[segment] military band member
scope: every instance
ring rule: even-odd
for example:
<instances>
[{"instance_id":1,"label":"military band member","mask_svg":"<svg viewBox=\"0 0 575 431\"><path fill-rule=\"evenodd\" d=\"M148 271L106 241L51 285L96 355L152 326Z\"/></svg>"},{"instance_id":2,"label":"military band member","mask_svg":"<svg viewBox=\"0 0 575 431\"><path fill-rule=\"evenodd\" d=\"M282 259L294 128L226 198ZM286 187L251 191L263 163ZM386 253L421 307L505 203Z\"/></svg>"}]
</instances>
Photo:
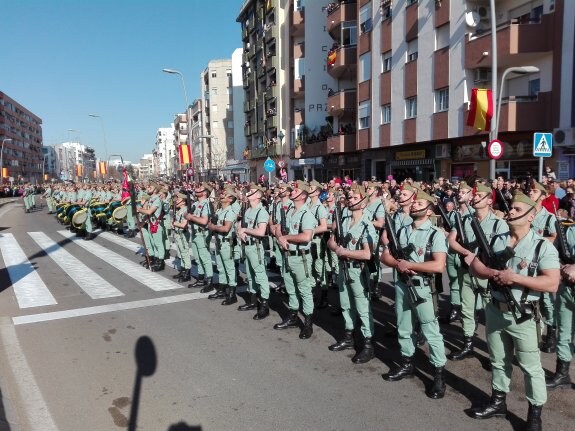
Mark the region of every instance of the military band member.
<instances>
[{"instance_id":1,"label":"military band member","mask_svg":"<svg viewBox=\"0 0 575 431\"><path fill-rule=\"evenodd\" d=\"M190 236L190 232L188 228L188 222L185 217L187 212L186 203L186 195L182 193L177 193L175 196L177 210L172 221L172 229L174 229L176 246L180 260L180 270L177 276L176 276L179 282L188 282L191 278L191 261L189 245Z\"/></svg>"},{"instance_id":2,"label":"military band member","mask_svg":"<svg viewBox=\"0 0 575 431\"><path fill-rule=\"evenodd\" d=\"M377 242L378 238L372 223L365 218L363 212L367 203L365 189L361 186L354 185L348 195L348 211L344 212L341 222L342 230L339 235L343 240L343 244L336 244L335 235L331 235L327 245L341 259L338 280L341 307L345 325L344 337L328 348L332 351L338 351L354 348L353 333L358 316L360 323L360 328L364 341L362 349L353 356L352 361L357 364L365 363L374 358L374 349L372 341L374 329L373 317L369 297L369 270L367 264L371 257L373 248Z\"/></svg>"},{"instance_id":3,"label":"military band member","mask_svg":"<svg viewBox=\"0 0 575 431\"><path fill-rule=\"evenodd\" d=\"M312 259L310 249L314 230L317 226L317 221L305 203L311 190L303 181L299 181L296 188L291 191L290 197L295 207L286 214L286 223L289 230L287 234L283 234L280 229L275 229L280 249L287 251L287 264L284 273L285 288L288 295L288 313L281 323L274 325L274 329L280 330L299 326L298 313L300 307L300 302L298 298L301 298L302 311L304 318L304 323L299 335L300 339L309 339L313 332L313 325L312 321L314 308L313 291Z\"/></svg>"},{"instance_id":4,"label":"military band member","mask_svg":"<svg viewBox=\"0 0 575 431\"><path fill-rule=\"evenodd\" d=\"M541 292L556 292L560 279L559 260L557 251L550 242L533 232L530 227L535 215L536 203L521 192L515 192L507 221L510 231L509 241L505 243L497 242L492 251L502 260L502 251L512 250L511 256L505 263L505 270L492 269L470 254L465 258L475 276L489 280L493 299L486 307L486 336L492 369L492 397L486 406L472 410L472 417L482 419L507 415L506 394L510 389L514 356L524 374L526 396L529 405L526 430L541 430L541 410L547 399L544 371L541 364L537 333L537 307ZM506 299L506 293L519 304L519 311ZM518 322L515 316L524 314L526 318Z\"/></svg>"},{"instance_id":5,"label":"military band member","mask_svg":"<svg viewBox=\"0 0 575 431\"><path fill-rule=\"evenodd\" d=\"M78 203L81 205L83 205L87 212L86 220L84 226L86 233L85 240L90 240L94 238L93 231L92 219L92 215L91 211L90 204L92 200L92 191L90 186L87 183L84 187L83 195Z\"/></svg>"},{"instance_id":6,"label":"military band member","mask_svg":"<svg viewBox=\"0 0 575 431\"><path fill-rule=\"evenodd\" d=\"M389 252L387 234L383 235L384 250L381 259L382 263L397 270L398 277L395 281L395 305L398 327L398 337L402 358L401 364L382 376L386 381L397 381L414 375L413 357L416 346L413 311L414 311L421 326L422 333L429 345L430 361L435 368L434 382L427 394L432 399L443 398L446 389L443 372L446 361L444 344L435 312L432 295L433 274L440 273L444 270L447 251L447 244L444 234L430 222L430 218L434 211L434 198L423 192L418 192L411 206L410 216L413 220L413 224L400 226L397 232L398 246L405 250L406 260L396 260ZM417 297L424 301L416 305L407 291L411 283Z\"/></svg>"}]
</instances>

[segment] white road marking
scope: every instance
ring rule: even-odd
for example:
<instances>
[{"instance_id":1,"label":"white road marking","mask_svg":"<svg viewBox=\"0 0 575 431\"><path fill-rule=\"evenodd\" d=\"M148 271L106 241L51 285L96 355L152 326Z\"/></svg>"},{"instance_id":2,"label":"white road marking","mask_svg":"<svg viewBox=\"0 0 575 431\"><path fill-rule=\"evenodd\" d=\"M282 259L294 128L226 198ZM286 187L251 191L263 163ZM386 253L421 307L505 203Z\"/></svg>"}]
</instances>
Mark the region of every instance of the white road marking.
<instances>
[{"instance_id":1,"label":"white road marking","mask_svg":"<svg viewBox=\"0 0 575 431\"><path fill-rule=\"evenodd\" d=\"M50 258L76 282L81 289L93 299L97 299L121 296L125 295L124 294L79 260L73 256L45 234L41 232L27 232Z\"/></svg>"},{"instance_id":2,"label":"white road marking","mask_svg":"<svg viewBox=\"0 0 575 431\"><path fill-rule=\"evenodd\" d=\"M136 263L92 241L86 241L77 237L72 233L68 231L58 231L59 234L71 240L76 244L135 280L145 285L155 291L162 291L182 288L183 286L177 283L171 281L162 276L145 269Z\"/></svg>"},{"instance_id":3,"label":"white road marking","mask_svg":"<svg viewBox=\"0 0 575 431\"><path fill-rule=\"evenodd\" d=\"M91 307L60 311L13 317L12 321L14 325L20 325L79 317L105 313L119 311L149 307L153 306L183 302L205 298L210 294L208 293L195 292L186 294L142 300Z\"/></svg>"},{"instance_id":4,"label":"white road marking","mask_svg":"<svg viewBox=\"0 0 575 431\"><path fill-rule=\"evenodd\" d=\"M57 302L32 265L12 234L7 232L6 234L0 234L0 249L2 253L5 265L12 283L13 290L20 308L29 308L57 304Z\"/></svg>"}]
</instances>

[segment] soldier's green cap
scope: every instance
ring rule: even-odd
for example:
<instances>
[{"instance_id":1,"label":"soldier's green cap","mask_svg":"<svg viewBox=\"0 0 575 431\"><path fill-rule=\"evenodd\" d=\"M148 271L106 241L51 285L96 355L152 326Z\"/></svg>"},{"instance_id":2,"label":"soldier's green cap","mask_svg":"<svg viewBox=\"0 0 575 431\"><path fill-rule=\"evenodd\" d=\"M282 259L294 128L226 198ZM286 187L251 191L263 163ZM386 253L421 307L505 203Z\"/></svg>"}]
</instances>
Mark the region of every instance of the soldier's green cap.
<instances>
[{"instance_id":1,"label":"soldier's green cap","mask_svg":"<svg viewBox=\"0 0 575 431\"><path fill-rule=\"evenodd\" d=\"M480 183L479 182L476 186L476 192L487 193L491 193L492 189L484 184Z\"/></svg>"},{"instance_id":2,"label":"soldier's green cap","mask_svg":"<svg viewBox=\"0 0 575 431\"><path fill-rule=\"evenodd\" d=\"M515 203L519 202L524 203L532 207L536 207L536 202L535 202L522 192L517 190L513 196L512 202Z\"/></svg>"},{"instance_id":3,"label":"soldier's green cap","mask_svg":"<svg viewBox=\"0 0 575 431\"><path fill-rule=\"evenodd\" d=\"M203 182L202 184L201 182L201 187L209 194L213 191L213 187L209 184L205 182Z\"/></svg>"},{"instance_id":4,"label":"soldier's green cap","mask_svg":"<svg viewBox=\"0 0 575 431\"><path fill-rule=\"evenodd\" d=\"M382 186L382 184L378 182L367 182L367 187L377 188L381 188Z\"/></svg>"},{"instance_id":5,"label":"soldier's green cap","mask_svg":"<svg viewBox=\"0 0 575 431\"><path fill-rule=\"evenodd\" d=\"M353 184L351 187L351 191L356 192L354 193L359 193L363 196L361 197L365 197L366 193L365 188L361 185L357 184Z\"/></svg>"},{"instance_id":6,"label":"soldier's green cap","mask_svg":"<svg viewBox=\"0 0 575 431\"><path fill-rule=\"evenodd\" d=\"M228 187L224 189L223 194L225 196L232 197L236 199L238 197L235 191L231 188Z\"/></svg>"},{"instance_id":7,"label":"soldier's green cap","mask_svg":"<svg viewBox=\"0 0 575 431\"><path fill-rule=\"evenodd\" d=\"M322 184L315 180L312 180L309 184L309 192L313 192L317 190L322 190L323 188Z\"/></svg>"},{"instance_id":8,"label":"soldier's green cap","mask_svg":"<svg viewBox=\"0 0 575 431\"><path fill-rule=\"evenodd\" d=\"M472 190L472 187L465 181L461 181L459 184L459 190Z\"/></svg>"},{"instance_id":9,"label":"soldier's green cap","mask_svg":"<svg viewBox=\"0 0 575 431\"><path fill-rule=\"evenodd\" d=\"M416 196L416 200L426 200L433 204L435 204L435 200L433 197L426 193L422 191L418 191Z\"/></svg>"},{"instance_id":10,"label":"soldier's green cap","mask_svg":"<svg viewBox=\"0 0 575 431\"><path fill-rule=\"evenodd\" d=\"M405 183L402 188L404 190L405 190L416 193L418 190L417 188L412 185L408 183Z\"/></svg>"},{"instance_id":11,"label":"soldier's green cap","mask_svg":"<svg viewBox=\"0 0 575 431\"><path fill-rule=\"evenodd\" d=\"M177 194L176 192L176 197L180 199L186 200L187 199L187 195L179 192Z\"/></svg>"},{"instance_id":12,"label":"soldier's green cap","mask_svg":"<svg viewBox=\"0 0 575 431\"><path fill-rule=\"evenodd\" d=\"M533 180L532 184L532 188L539 190L543 194L547 195L547 191L544 185L534 180Z\"/></svg>"},{"instance_id":13,"label":"soldier's green cap","mask_svg":"<svg viewBox=\"0 0 575 431\"><path fill-rule=\"evenodd\" d=\"M143 200L149 200L150 198L150 197L147 193L143 193L140 195L140 199Z\"/></svg>"},{"instance_id":14,"label":"soldier's green cap","mask_svg":"<svg viewBox=\"0 0 575 431\"><path fill-rule=\"evenodd\" d=\"M296 187L297 189L309 194L310 192L311 187L306 182L299 180L296 183Z\"/></svg>"},{"instance_id":15,"label":"soldier's green cap","mask_svg":"<svg viewBox=\"0 0 575 431\"><path fill-rule=\"evenodd\" d=\"M265 193L266 189L258 184L252 183L249 185L249 189L252 190L257 190L262 192Z\"/></svg>"}]
</instances>

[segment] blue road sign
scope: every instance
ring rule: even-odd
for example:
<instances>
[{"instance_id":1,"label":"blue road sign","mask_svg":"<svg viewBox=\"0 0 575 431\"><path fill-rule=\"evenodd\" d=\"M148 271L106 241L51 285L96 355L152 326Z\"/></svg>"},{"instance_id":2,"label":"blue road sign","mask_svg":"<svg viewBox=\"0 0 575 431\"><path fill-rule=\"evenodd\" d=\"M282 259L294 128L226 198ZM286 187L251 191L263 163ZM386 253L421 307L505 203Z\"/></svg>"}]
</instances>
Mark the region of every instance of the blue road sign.
<instances>
[{"instance_id":1,"label":"blue road sign","mask_svg":"<svg viewBox=\"0 0 575 431\"><path fill-rule=\"evenodd\" d=\"M533 157L551 157L552 155L553 136L552 133L541 133L537 132L539 133L534 133L533 144Z\"/></svg>"},{"instance_id":2,"label":"blue road sign","mask_svg":"<svg viewBox=\"0 0 575 431\"><path fill-rule=\"evenodd\" d=\"M276 164L275 163L272 159L268 157L264 163L264 167L265 171L269 173L274 172L276 168Z\"/></svg>"}]
</instances>

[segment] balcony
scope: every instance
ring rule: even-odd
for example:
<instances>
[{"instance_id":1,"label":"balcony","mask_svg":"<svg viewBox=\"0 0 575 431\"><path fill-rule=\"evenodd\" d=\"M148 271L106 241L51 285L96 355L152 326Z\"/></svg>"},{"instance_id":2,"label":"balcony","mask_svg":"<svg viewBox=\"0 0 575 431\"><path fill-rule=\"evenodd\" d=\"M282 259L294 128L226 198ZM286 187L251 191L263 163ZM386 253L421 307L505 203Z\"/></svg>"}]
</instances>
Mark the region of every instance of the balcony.
<instances>
[{"instance_id":1,"label":"balcony","mask_svg":"<svg viewBox=\"0 0 575 431\"><path fill-rule=\"evenodd\" d=\"M551 52L554 47L554 38L555 13L543 15L539 23L532 23L522 24L512 21L499 26L497 30L498 63L500 67L519 66L525 64L530 64L533 58L533 54ZM491 52L491 32L485 32L480 34L470 35L466 42L465 57L465 68L471 69L479 67L491 67L491 55L483 56L483 52Z\"/></svg>"},{"instance_id":2,"label":"balcony","mask_svg":"<svg viewBox=\"0 0 575 431\"><path fill-rule=\"evenodd\" d=\"M245 27L242 31L242 41L247 41L247 40L249 36L249 32L247 27Z\"/></svg>"},{"instance_id":3,"label":"balcony","mask_svg":"<svg viewBox=\"0 0 575 431\"><path fill-rule=\"evenodd\" d=\"M293 45L293 58L296 59L301 58L305 58L305 45L302 41L301 43L297 43Z\"/></svg>"},{"instance_id":4,"label":"balcony","mask_svg":"<svg viewBox=\"0 0 575 431\"><path fill-rule=\"evenodd\" d=\"M176 117L176 123L181 124L187 125L187 118L186 114L177 114Z\"/></svg>"},{"instance_id":5,"label":"balcony","mask_svg":"<svg viewBox=\"0 0 575 431\"><path fill-rule=\"evenodd\" d=\"M275 86L269 86L266 90L265 97L267 100L275 98L277 98L277 86L273 85Z\"/></svg>"},{"instance_id":6,"label":"balcony","mask_svg":"<svg viewBox=\"0 0 575 431\"><path fill-rule=\"evenodd\" d=\"M303 109L297 109L295 110L294 111L293 117L294 121L294 125L301 125L305 124L305 113Z\"/></svg>"},{"instance_id":7,"label":"balcony","mask_svg":"<svg viewBox=\"0 0 575 431\"><path fill-rule=\"evenodd\" d=\"M337 4L331 9L328 12L326 24L327 30L333 39L338 40L341 30L342 23L346 21L357 21L357 6L356 1L346 1Z\"/></svg>"},{"instance_id":8,"label":"balcony","mask_svg":"<svg viewBox=\"0 0 575 431\"><path fill-rule=\"evenodd\" d=\"M252 100L245 100L243 106L244 111L245 113L250 112L253 108L253 103L250 101Z\"/></svg>"},{"instance_id":9,"label":"balcony","mask_svg":"<svg viewBox=\"0 0 575 431\"><path fill-rule=\"evenodd\" d=\"M268 130L273 128L277 128L278 123L278 119L277 115L274 114L273 116L269 116L266 120L266 129Z\"/></svg>"},{"instance_id":10,"label":"balcony","mask_svg":"<svg viewBox=\"0 0 575 431\"><path fill-rule=\"evenodd\" d=\"M277 36L277 25L273 24L271 24L267 29L264 34L265 34L265 40L266 44L270 42L276 38Z\"/></svg>"},{"instance_id":11,"label":"balcony","mask_svg":"<svg viewBox=\"0 0 575 431\"><path fill-rule=\"evenodd\" d=\"M247 137L251 136L252 132L252 128L251 123L247 122L249 123L244 126L244 136Z\"/></svg>"},{"instance_id":12,"label":"balcony","mask_svg":"<svg viewBox=\"0 0 575 431\"><path fill-rule=\"evenodd\" d=\"M357 102L357 94L356 89L351 89L347 90L342 90L334 93L327 98L327 112L331 115L337 117L341 117L347 112L353 112L356 110Z\"/></svg>"},{"instance_id":13,"label":"balcony","mask_svg":"<svg viewBox=\"0 0 575 431\"><path fill-rule=\"evenodd\" d=\"M305 77L303 76L302 75L301 79L295 79L293 88L294 98L299 98L304 97L305 93Z\"/></svg>"},{"instance_id":14,"label":"balcony","mask_svg":"<svg viewBox=\"0 0 575 431\"><path fill-rule=\"evenodd\" d=\"M305 18L304 9L300 10L292 10L292 35L295 37L303 35L305 31L305 26L304 22Z\"/></svg>"},{"instance_id":15,"label":"balcony","mask_svg":"<svg viewBox=\"0 0 575 431\"><path fill-rule=\"evenodd\" d=\"M340 47L334 51L335 55L335 59L331 58L328 62L327 69L329 75L337 79L355 79L357 66L357 50L356 45L347 45Z\"/></svg>"},{"instance_id":16,"label":"balcony","mask_svg":"<svg viewBox=\"0 0 575 431\"><path fill-rule=\"evenodd\" d=\"M327 147L329 154L352 152L356 151L356 132L351 134L341 135L337 135L327 138Z\"/></svg>"},{"instance_id":17,"label":"balcony","mask_svg":"<svg viewBox=\"0 0 575 431\"><path fill-rule=\"evenodd\" d=\"M317 141L311 144L307 143L294 149L292 157L297 158L306 158L322 156L328 154L328 141L324 140L322 141Z\"/></svg>"},{"instance_id":18,"label":"balcony","mask_svg":"<svg viewBox=\"0 0 575 431\"><path fill-rule=\"evenodd\" d=\"M528 131L549 130L553 130L552 113L552 97L551 92L539 93L537 97L527 96L511 96L502 100L501 111L499 125L499 132L512 131Z\"/></svg>"}]
</instances>

